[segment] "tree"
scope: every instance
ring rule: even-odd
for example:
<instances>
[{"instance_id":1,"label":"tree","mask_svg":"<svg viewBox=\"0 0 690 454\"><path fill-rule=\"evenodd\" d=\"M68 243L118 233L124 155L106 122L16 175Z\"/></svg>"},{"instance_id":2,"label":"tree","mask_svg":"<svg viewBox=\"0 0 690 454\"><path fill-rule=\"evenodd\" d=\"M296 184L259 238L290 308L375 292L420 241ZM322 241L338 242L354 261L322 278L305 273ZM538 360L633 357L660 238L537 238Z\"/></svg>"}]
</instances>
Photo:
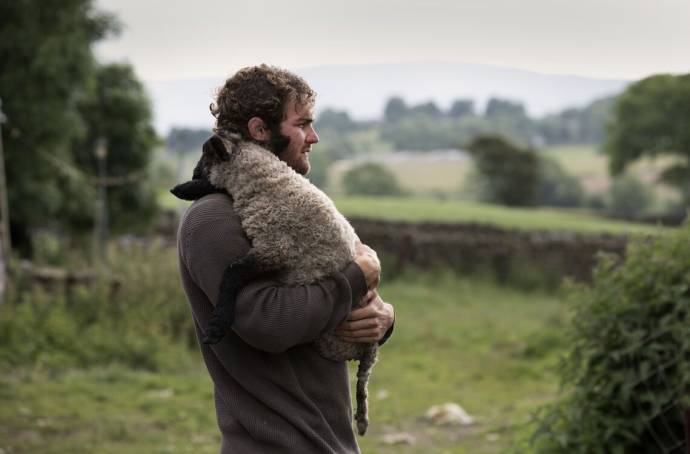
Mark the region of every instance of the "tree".
<instances>
[{"instance_id":1,"label":"tree","mask_svg":"<svg viewBox=\"0 0 690 454\"><path fill-rule=\"evenodd\" d=\"M610 119L615 97L606 97L594 101L583 108L569 108L555 114L550 114L537 121L539 133L547 143L554 144L574 143L578 144L587 143L598 144L604 141L604 126Z\"/></svg>"},{"instance_id":2,"label":"tree","mask_svg":"<svg viewBox=\"0 0 690 454\"><path fill-rule=\"evenodd\" d=\"M430 102L421 103L412 107L409 112L415 115L422 115L427 116L433 118L437 118L442 116L442 112L438 107L433 101L428 101Z\"/></svg>"},{"instance_id":3,"label":"tree","mask_svg":"<svg viewBox=\"0 0 690 454\"><path fill-rule=\"evenodd\" d=\"M390 142L399 150L419 150L423 151L453 148L459 143L464 143L472 137L460 123L464 120L473 118L468 116L458 122L447 118L434 118L427 116L409 117L395 123L386 123L381 126L381 138Z\"/></svg>"},{"instance_id":4,"label":"tree","mask_svg":"<svg viewBox=\"0 0 690 454\"><path fill-rule=\"evenodd\" d=\"M310 182L321 189L324 189L328 183L328 175L329 169L333 161L330 153L325 152L321 148L317 148L309 154L310 168L308 175L307 176Z\"/></svg>"},{"instance_id":5,"label":"tree","mask_svg":"<svg viewBox=\"0 0 690 454\"><path fill-rule=\"evenodd\" d=\"M106 163L108 177L114 182L108 189L108 208L114 229L130 229L148 224L157 212L154 188L149 184L147 171L152 155L153 149L158 140L152 126L151 104L142 85L129 64L111 64L97 68L92 88L78 107L86 124L86 133L83 140L77 141L73 149L74 158L79 169L94 180L98 174L98 165L94 152L97 140L106 139L108 153ZM86 216L91 221L87 224L92 226L92 212L71 213L82 221Z\"/></svg>"},{"instance_id":6,"label":"tree","mask_svg":"<svg viewBox=\"0 0 690 454\"><path fill-rule=\"evenodd\" d=\"M538 173L537 156L532 150L519 148L499 136L486 135L478 137L472 141L468 148L472 155L479 172L485 180L489 193L490 201L509 206L532 206L535 201L535 191L538 179Z\"/></svg>"},{"instance_id":7,"label":"tree","mask_svg":"<svg viewBox=\"0 0 690 454\"><path fill-rule=\"evenodd\" d=\"M379 164L373 163L365 163L354 167L347 171L343 177L343 184L346 193L350 195L396 196L403 195L404 191L400 187L394 174L384 167Z\"/></svg>"},{"instance_id":8,"label":"tree","mask_svg":"<svg viewBox=\"0 0 690 454\"><path fill-rule=\"evenodd\" d=\"M507 100L496 98L491 98L487 104L485 112L485 116L489 118L495 118L501 116L507 116L523 118L527 116L524 107L521 103L518 103Z\"/></svg>"},{"instance_id":9,"label":"tree","mask_svg":"<svg viewBox=\"0 0 690 454\"><path fill-rule=\"evenodd\" d=\"M605 127L611 120L613 112L613 107L616 99L615 95L595 100L584 108L580 116L581 128L581 143L603 143L605 136Z\"/></svg>"},{"instance_id":10,"label":"tree","mask_svg":"<svg viewBox=\"0 0 690 454\"><path fill-rule=\"evenodd\" d=\"M460 118L467 115L474 115L474 102L470 99L456 99L452 104L449 111L448 115L453 118Z\"/></svg>"},{"instance_id":11,"label":"tree","mask_svg":"<svg viewBox=\"0 0 690 454\"><path fill-rule=\"evenodd\" d=\"M357 130L358 124L354 122L346 111L339 111L331 109L326 109L318 115L317 123L317 127L319 130L330 129L340 133L348 133Z\"/></svg>"},{"instance_id":12,"label":"tree","mask_svg":"<svg viewBox=\"0 0 690 454\"><path fill-rule=\"evenodd\" d=\"M391 97L387 102L384 109L384 115L385 121L390 122L396 122L407 116L409 112L409 110L405 102L402 98L398 97Z\"/></svg>"},{"instance_id":13,"label":"tree","mask_svg":"<svg viewBox=\"0 0 690 454\"><path fill-rule=\"evenodd\" d=\"M690 116L690 74L676 76L672 75L655 75L641 80L629 86L624 93L619 96L614 107L613 120L609 125L604 149L610 158L610 171L615 175L622 173L628 164L643 156L673 155L681 157L681 162L670 167L661 175L663 180L679 188L687 203L690 203Z\"/></svg>"},{"instance_id":14,"label":"tree","mask_svg":"<svg viewBox=\"0 0 690 454\"><path fill-rule=\"evenodd\" d=\"M484 117L490 124L491 131L495 134L517 140L522 143L529 144L536 132L536 124L528 117L523 105L519 103L497 98L491 98L487 104Z\"/></svg>"},{"instance_id":15,"label":"tree","mask_svg":"<svg viewBox=\"0 0 690 454\"><path fill-rule=\"evenodd\" d=\"M204 142L212 135L212 130L199 128L198 129L173 127L169 132L165 140L167 149L173 151L180 153L199 153Z\"/></svg>"},{"instance_id":16,"label":"tree","mask_svg":"<svg viewBox=\"0 0 690 454\"><path fill-rule=\"evenodd\" d=\"M29 230L33 227L59 222L61 216L75 199L84 199L84 179L72 160L71 143L85 133L84 123L78 108L78 101L83 98L94 69L94 61L90 45L116 29L113 17L92 10L92 0L24 0L0 2L0 95L7 118L4 139L12 235L12 240L27 252L29 248Z\"/></svg>"},{"instance_id":17,"label":"tree","mask_svg":"<svg viewBox=\"0 0 690 454\"><path fill-rule=\"evenodd\" d=\"M651 188L634 176L628 175L614 179L612 184L606 202L606 210L610 216L631 220L642 217L647 214L654 202L654 194Z\"/></svg>"},{"instance_id":18,"label":"tree","mask_svg":"<svg viewBox=\"0 0 690 454\"><path fill-rule=\"evenodd\" d=\"M540 156L538 166L538 180L535 193L536 203L539 206L574 207L583 205L585 200L585 192L579 180L574 176L567 173L559 163L554 158Z\"/></svg>"}]
</instances>

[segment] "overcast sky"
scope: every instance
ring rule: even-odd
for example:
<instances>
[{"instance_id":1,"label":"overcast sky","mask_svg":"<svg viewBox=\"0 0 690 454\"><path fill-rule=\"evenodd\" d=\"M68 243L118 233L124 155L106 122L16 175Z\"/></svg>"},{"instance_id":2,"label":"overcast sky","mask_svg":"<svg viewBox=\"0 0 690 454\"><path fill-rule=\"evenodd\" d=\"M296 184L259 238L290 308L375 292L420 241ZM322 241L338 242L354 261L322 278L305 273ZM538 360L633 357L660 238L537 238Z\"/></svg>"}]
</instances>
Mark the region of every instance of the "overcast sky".
<instances>
[{"instance_id":1,"label":"overcast sky","mask_svg":"<svg viewBox=\"0 0 690 454\"><path fill-rule=\"evenodd\" d=\"M351 0L207 0L187 1L153 0L97 0L97 8L115 13L124 25L121 36L97 45L96 52L103 61L128 61L134 65L140 77L150 81L228 75L243 66L265 62L294 69L321 65L432 61L479 63L544 72L607 78L635 79L659 72L690 72L690 0L421 0L417 1Z\"/></svg>"}]
</instances>

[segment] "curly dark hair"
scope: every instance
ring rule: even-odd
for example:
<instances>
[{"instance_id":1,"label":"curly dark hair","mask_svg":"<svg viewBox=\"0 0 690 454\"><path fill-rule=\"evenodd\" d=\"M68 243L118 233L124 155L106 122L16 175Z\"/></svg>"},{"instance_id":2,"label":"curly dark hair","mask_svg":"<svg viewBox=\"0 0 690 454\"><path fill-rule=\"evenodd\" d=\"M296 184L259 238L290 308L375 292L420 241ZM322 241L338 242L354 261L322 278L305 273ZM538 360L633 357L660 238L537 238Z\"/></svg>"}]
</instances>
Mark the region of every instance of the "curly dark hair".
<instances>
[{"instance_id":1,"label":"curly dark hair","mask_svg":"<svg viewBox=\"0 0 690 454\"><path fill-rule=\"evenodd\" d=\"M299 105L304 106L313 105L317 93L302 78L286 70L272 66L263 65L242 68L225 82L224 86L219 89L217 93L215 103L210 105L211 114L216 118L214 132L218 134L227 133L239 133L246 139L250 139L247 124L252 117L258 117L262 119L272 133L279 133L279 126L284 117L286 105L291 101L295 101Z\"/></svg>"}]
</instances>

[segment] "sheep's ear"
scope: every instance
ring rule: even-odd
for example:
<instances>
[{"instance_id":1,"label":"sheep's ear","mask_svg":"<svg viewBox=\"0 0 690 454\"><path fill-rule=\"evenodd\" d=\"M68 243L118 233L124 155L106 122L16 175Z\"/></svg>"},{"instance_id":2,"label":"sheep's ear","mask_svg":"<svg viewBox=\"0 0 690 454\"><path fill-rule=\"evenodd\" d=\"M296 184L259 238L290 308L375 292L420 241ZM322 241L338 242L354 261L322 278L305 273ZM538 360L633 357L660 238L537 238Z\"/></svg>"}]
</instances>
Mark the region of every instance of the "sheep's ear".
<instances>
[{"instance_id":1,"label":"sheep's ear","mask_svg":"<svg viewBox=\"0 0 690 454\"><path fill-rule=\"evenodd\" d=\"M194 169L192 179L194 180L203 179L204 177L203 159L200 159L197 163Z\"/></svg>"},{"instance_id":2,"label":"sheep's ear","mask_svg":"<svg viewBox=\"0 0 690 454\"><path fill-rule=\"evenodd\" d=\"M223 140L217 135L213 135L204 143L203 148L203 154L208 157L211 162L217 162L224 161L229 159L229 151L226 146Z\"/></svg>"}]
</instances>

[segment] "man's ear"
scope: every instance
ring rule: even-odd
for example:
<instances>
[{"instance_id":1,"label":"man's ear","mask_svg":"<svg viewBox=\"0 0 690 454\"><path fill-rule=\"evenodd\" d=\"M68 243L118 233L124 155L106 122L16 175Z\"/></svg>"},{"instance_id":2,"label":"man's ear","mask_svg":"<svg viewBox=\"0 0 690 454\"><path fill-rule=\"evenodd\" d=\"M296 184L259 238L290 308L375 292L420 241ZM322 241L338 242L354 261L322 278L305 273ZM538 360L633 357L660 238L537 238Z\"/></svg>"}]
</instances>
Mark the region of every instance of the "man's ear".
<instances>
[{"instance_id":1,"label":"man's ear","mask_svg":"<svg viewBox=\"0 0 690 454\"><path fill-rule=\"evenodd\" d=\"M247 126L249 134L254 140L261 141L265 141L270 139L270 132L264 121L258 117L252 117L248 122Z\"/></svg>"}]
</instances>

